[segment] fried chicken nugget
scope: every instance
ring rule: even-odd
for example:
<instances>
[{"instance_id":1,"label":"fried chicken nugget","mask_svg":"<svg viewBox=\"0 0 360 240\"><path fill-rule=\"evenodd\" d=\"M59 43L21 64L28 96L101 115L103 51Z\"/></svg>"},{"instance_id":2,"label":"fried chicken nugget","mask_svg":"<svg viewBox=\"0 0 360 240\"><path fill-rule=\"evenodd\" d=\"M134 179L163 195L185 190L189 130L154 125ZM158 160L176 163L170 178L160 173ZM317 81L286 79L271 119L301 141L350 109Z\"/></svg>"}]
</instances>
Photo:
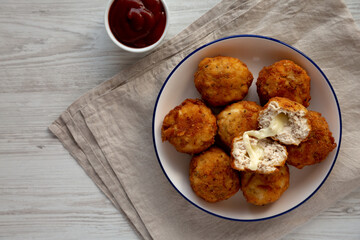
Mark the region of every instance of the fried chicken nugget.
<instances>
[{"instance_id":1,"label":"fried chicken nugget","mask_svg":"<svg viewBox=\"0 0 360 240\"><path fill-rule=\"evenodd\" d=\"M230 148L231 148L232 141L234 137L242 135L245 131L252 130L256 129L258 125L258 121L257 120L259 115L259 111L263 108L256 103L249 101L241 101L232 104L228 106L222 111L217 115L218 134L222 142Z\"/></svg>"},{"instance_id":2,"label":"fried chicken nugget","mask_svg":"<svg viewBox=\"0 0 360 240\"><path fill-rule=\"evenodd\" d=\"M162 127L162 141L168 141L175 147L177 151L185 153L194 154L199 153L210 147L215 141L215 136L217 132L216 118L211 111L204 103L204 102L198 99L186 99L183 103L172 110L165 116Z\"/></svg>"},{"instance_id":3,"label":"fried chicken nugget","mask_svg":"<svg viewBox=\"0 0 360 240\"><path fill-rule=\"evenodd\" d=\"M198 155L193 157L190 163L190 172L189 177L192 188L196 195L208 202L218 202L229 198L239 191L240 187L240 181L238 172L234 170L230 167L230 158L220 147L212 147Z\"/></svg>"},{"instance_id":4,"label":"fried chicken nugget","mask_svg":"<svg viewBox=\"0 0 360 240\"><path fill-rule=\"evenodd\" d=\"M266 104L269 99L273 97L284 97L297 102L307 107L309 106L309 102L311 98L310 93L310 78L304 69L299 66L292 61L288 60L282 60L275 63L270 66L264 67L260 72L256 84L257 88L257 92L259 96L260 101L262 105Z\"/></svg>"},{"instance_id":5,"label":"fried chicken nugget","mask_svg":"<svg viewBox=\"0 0 360 240\"><path fill-rule=\"evenodd\" d=\"M255 172L261 174L271 174L279 170L277 169L284 165L287 159L287 154L286 147L273 140L270 138L266 138L259 140L253 137L249 137L249 141L252 149L259 158L257 159L252 158L250 154L247 150L246 145L242 136L234 138L231 151L231 157L232 161L231 166L235 169L241 171L250 171Z\"/></svg>"},{"instance_id":6,"label":"fried chicken nugget","mask_svg":"<svg viewBox=\"0 0 360 240\"><path fill-rule=\"evenodd\" d=\"M311 130L309 134L308 139L303 142L297 146L287 146L288 156L287 163L296 167L297 168L302 169L304 166L311 165L322 162L328 155L337 146L331 132L325 119L320 113L313 111L308 111L308 119L311 126Z\"/></svg>"},{"instance_id":7,"label":"fried chicken nugget","mask_svg":"<svg viewBox=\"0 0 360 240\"><path fill-rule=\"evenodd\" d=\"M289 168L285 165L274 173L270 174L262 174L251 172L241 172L241 189L245 198L249 203L260 206L268 204L274 202L280 198L282 194L286 191L289 185Z\"/></svg>"},{"instance_id":8,"label":"fried chicken nugget","mask_svg":"<svg viewBox=\"0 0 360 240\"><path fill-rule=\"evenodd\" d=\"M250 86L253 80L253 76L244 63L237 58L222 56L204 59L198 64L198 69L194 76L194 80L195 86L205 101L213 106L223 106L236 101L242 100L247 94Z\"/></svg>"},{"instance_id":9,"label":"fried chicken nugget","mask_svg":"<svg viewBox=\"0 0 360 240\"><path fill-rule=\"evenodd\" d=\"M270 99L263 109L259 114L258 122L261 129L265 128L270 127L272 121L282 120L283 126L281 129L277 129L275 135L271 136L274 140L278 140L280 143L288 145L298 145L308 137L311 127L308 121L307 116L308 110L302 105L294 101L281 97L275 97Z\"/></svg>"}]
</instances>

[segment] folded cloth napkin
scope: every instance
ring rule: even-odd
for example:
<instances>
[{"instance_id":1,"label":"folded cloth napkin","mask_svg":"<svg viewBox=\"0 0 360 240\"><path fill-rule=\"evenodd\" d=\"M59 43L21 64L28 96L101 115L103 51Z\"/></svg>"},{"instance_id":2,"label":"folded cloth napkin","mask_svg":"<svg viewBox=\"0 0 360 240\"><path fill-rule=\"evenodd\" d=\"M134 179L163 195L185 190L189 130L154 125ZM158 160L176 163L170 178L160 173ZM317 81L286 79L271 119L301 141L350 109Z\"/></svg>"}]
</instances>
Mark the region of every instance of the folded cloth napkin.
<instances>
[{"instance_id":1,"label":"folded cloth napkin","mask_svg":"<svg viewBox=\"0 0 360 240\"><path fill-rule=\"evenodd\" d=\"M133 66L125 70L84 95L75 102L49 127L97 185L119 210L127 217L142 238L147 239L222 239L277 239L332 205L340 198L360 186L360 161L355 157L360 155L359 145L359 128L355 128L360 117L360 107L358 95L360 88L360 73L359 69L360 55L360 32L342 1L338 0L321 1L313 0L254 0L246 1L224 0L179 34ZM239 222L222 219L203 212L189 203L176 192L163 174L155 155L152 140L152 117L155 101L159 91L168 74L184 57L198 47L215 39L235 34L252 34L263 35L279 39L301 50L316 62L328 77L338 97L342 113L343 125L343 135L340 153L334 168L326 182L312 198L291 212L269 220L257 222Z\"/></svg>"}]
</instances>

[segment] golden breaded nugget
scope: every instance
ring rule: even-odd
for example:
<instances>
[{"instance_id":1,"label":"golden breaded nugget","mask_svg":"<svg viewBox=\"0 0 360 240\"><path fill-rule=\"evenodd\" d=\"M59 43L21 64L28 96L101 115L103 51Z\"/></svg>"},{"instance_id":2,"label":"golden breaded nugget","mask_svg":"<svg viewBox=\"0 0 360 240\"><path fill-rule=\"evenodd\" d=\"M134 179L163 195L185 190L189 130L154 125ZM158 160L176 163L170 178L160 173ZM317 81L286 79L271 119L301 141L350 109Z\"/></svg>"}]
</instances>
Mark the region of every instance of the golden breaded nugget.
<instances>
[{"instance_id":1,"label":"golden breaded nugget","mask_svg":"<svg viewBox=\"0 0 360 240\"><path fill-rule=\"evenodd\" d=\"M247 94L250 86L253 80L253 76L244 63L237 58L222 56L204 59L198 64L198 69L194 76L194 80L195 86L205 101L213 106L223 106L236 101L242 100Z\"/></svg>"},{"instance_id":2,"label":"golden breaded nugget","mask_svg":"<svg viewBox=\"0 0 360 240\"><path fill-rule=\"evenodd\" d=\"M214 143L217 130L216 118L208 107L200 99L186 99L182 104L176 107L165 116L162 127L162 141L168 141L180 152L192 154L198 153L208 148Z\"/></svg>"},{"instance_id":3,"label":"golden breaded nugget","mask_svg":"<svg viewBox=\"0 0 360 240\"><path fill-rule=\"evenodd\" d=\"M208 202L216 202L228 199L238 191L240 187L240 181L238 172L234 170L230 167L230 157L221 149L217 147L212 147L198 155L193 157L190 163L190 173L189 177L192 189L201 198Z\"/></svg>"},{"instance_id":4,"label":"golden breaded nugget","mask_svg":"<svg viewBox=\"0 0 360 240\"><path fill-rule=\"evenodd\" d=\"M269 99L275 97L284 97L297 102L307 107L309 106L310 96L310 78L304 69L299 66L292 61L288 60L282 60L275 63L270 66L264 67L260 72L256 83L257 89L258 94L262 105L266 104Z\"/></svg>"},{"instance_id":5,"label":"golden breaded nugget","mask_svg":"<svg viewBox=\"0 0 360 240\"><path fill-rule=\"evenodd\" d=\"M280 198L282 194L286 191L289 185L289 168L285 165L274 173L270 174L262 174L250 172L241 172L241 189L243 192L243 194L247 201L248 202L255 205L265 205L274 202Z\"/></svg>"},{"instance_id":6,"label":"golden breaded nugget","mask_svg":"<svg viewBox=\"0 0 360 240\"><path fill-rule=\"evenodd\" d=\"M308 119L311 126L311 130L308 137L306 141L297 146L287 146L288 156L287 163L296 167L300 169L307 165L311 165L322 162L328 155L332 150L336 148L336 144L331 132L325 119L320 113L313 111L308 111Z\"/></svg>"},{"instance_id":7,"label":"golden breaded nugget","mask_svg":"<svg viewBox=\"0 0 360 240\"><path fill-rule=\"evenodd\" d=\"M228 106L222 111L217 115L218 133L222 142L230 148L232 143L233 138L237 136L241 136L245 131L251 130L255 130L258 125L257 119L259 115L259 111L263 108L256 103L249 101L239 101L241 102L234 103Z\"/></svg>"}]
</instances>

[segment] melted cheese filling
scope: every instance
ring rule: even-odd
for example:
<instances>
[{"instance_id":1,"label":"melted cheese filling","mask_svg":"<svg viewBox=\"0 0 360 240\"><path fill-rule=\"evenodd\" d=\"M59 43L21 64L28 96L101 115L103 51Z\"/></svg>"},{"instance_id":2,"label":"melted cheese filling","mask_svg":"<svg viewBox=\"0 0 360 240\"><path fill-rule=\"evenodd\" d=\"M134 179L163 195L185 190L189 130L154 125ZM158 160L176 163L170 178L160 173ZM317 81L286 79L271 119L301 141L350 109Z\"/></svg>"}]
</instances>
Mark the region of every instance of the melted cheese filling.
<instances>
[{"instance_id":1,"label":"melted cheese filling","mask_svg":"<svg viewBox=\"0 0 360 240\"><path fill-rule=\"evenodd\" d=\"M265 128L258 130L259 131L254 130L248 131L243 134L243 140L245 147L250 159L250 163L249 168L251 170L256 170L259 162L262 157L264 154L264 149L261 147L257 145L252 145L250 142L250 136L256 138L260 140L265 138L274 136L283 131L283 130L288 123L288 118L285 113L280 113L272 119L269 126Z\"/></svg>"}]
</instances>

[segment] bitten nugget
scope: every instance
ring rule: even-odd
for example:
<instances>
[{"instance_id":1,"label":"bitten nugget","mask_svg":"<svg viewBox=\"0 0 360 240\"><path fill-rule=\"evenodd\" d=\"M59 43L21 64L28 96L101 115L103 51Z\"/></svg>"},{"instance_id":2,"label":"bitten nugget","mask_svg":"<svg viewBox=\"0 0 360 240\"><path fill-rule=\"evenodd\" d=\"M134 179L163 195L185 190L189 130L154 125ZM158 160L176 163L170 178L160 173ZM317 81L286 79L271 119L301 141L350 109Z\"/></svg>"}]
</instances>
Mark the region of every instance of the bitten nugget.
<instances>
[{"instance_id":1,"label":"bitten nugget","mask_svg":"<svg viewBox=\"0 0 360 240\"><path fill-rule=\"evenodd\" d=\"M242 100L247 94L250 86L253 80L253 76L244 63L238 59L231 57L220 56L216 57L203 59L198 65L198 69L194 76L194 80L195 86L201 95L202 98L208 103L213 106L223 106L236 101Z\"/></svg>"},{"instance_id":2,"label":"bitten nugget","mask_svg":"<svg viewBox=\"0 0 360 240\"><path fill-rule=\"evenodd\" d=\"M257 173L266 174L270 174L278 171L278 168L284 165L286 161L287 157L287 152L285 147L277 142L269 138L266 138L259 140L253 137L249 137L249 143L255 157L249 152L245 142L241 136L233 139L233 142L231 152L232 161L231 166L235 169L241 171L252 171Z\"/></svg>"},{"instance_id":3,"label":"bitten nugget","mask_svg":"<svg viewBox=\"0 0 360 240\"><path fill-rule=\"evenodd\" d=\"M299 66L292 61L288 60L282 60L275 63L270 66L264 67L260 72L256 83L257 89L258 94L262 105L266 104L268 100L274 97L284 97L297 102L307 107L309 106L310 96L310 78L304 69Z\"/></svg>"},{"instance_id":4,"label":"bitten nugget","mask_svg":"<svg viewBox=\"0 0 360 240\"><path fill-rule=\"evenodd\" d=\"M234 103L228 106L222 111L217 115L218 133L222 142L230 148L231 148L231 144L234 137L242 135L246 131L251 130L255 130L258 125L257 119L259 115L259 111L263 108L254 102L248 101L239 101L241 102Z\"/></svg>"},{"instance_id":5,"label":"bitten nugget","mask_svg":"<svg viewBox=\"0 0 360 240\"><path fill-rule=\"evenodd\" d=\"M274 202L279 199L284 192L288 189L289 183L289 169L286 164L276 172L272 174L262 174L250 172L241 172L241 189L246 200L250 203L256 205L265 205Z\"/></svg>"},{"instance_id":6,"label":"bitten nugget","mask_svg":"<svg viewBox=\"0 0 360 240\"><path fill-rule=\"evenodd\" d=\"M288 158L287 163L296 167L300 169L307 165L311 165L322 162L328 155L337 146L331 132L325 119L320 113L313 111L308 111L308 117L311 127L308 139L297 146L287 146L288 154Z\"/></svg>"},{"instance_id":7,"label":"bitten nugget","mask_svg":"<svg viewBox=\"0 0 360 240\"><path fill-rule=\"evenodd\" d=\"M292 101L286 98L279 97L271 98L260 113L258 119L259 123L259 126L265 134L267 134L275 140L277 140L283 144L290 145L298 145L308 137L311 127L308 121L307 116L308 110L302 105L294 101ZM269 129L271 131L265 131L265 128Z\"/></svg>"},{"instance_id":8,"label":"bitten nugget","mask_svg":"<svg viewBox=\"0 0 360 240\"><path fill-rule=\"evenodd\" d=\"M240 187L240 181L238 172L234 170L230 167L230 157L221 149L217 147L212 147L201 154L193 157L190 163L190 175L189 175L191 186L196 195L208 202L216 202L228 199L238 191Z\"/></svg>"},{"instance_id":9,"label":"bitten nugget","mask_svg":"<svg viewBox=\"0 0 360 240\"><path fill-rule=\"evenodd\" d=\"M192 154L198 153L208 148L214 143L217 130L216 118L208 107L199 99L186 99L183 103L172 110L165 116L162 127L162 141L168 141L180 152Z\"/></svg>"}]
</instances>

